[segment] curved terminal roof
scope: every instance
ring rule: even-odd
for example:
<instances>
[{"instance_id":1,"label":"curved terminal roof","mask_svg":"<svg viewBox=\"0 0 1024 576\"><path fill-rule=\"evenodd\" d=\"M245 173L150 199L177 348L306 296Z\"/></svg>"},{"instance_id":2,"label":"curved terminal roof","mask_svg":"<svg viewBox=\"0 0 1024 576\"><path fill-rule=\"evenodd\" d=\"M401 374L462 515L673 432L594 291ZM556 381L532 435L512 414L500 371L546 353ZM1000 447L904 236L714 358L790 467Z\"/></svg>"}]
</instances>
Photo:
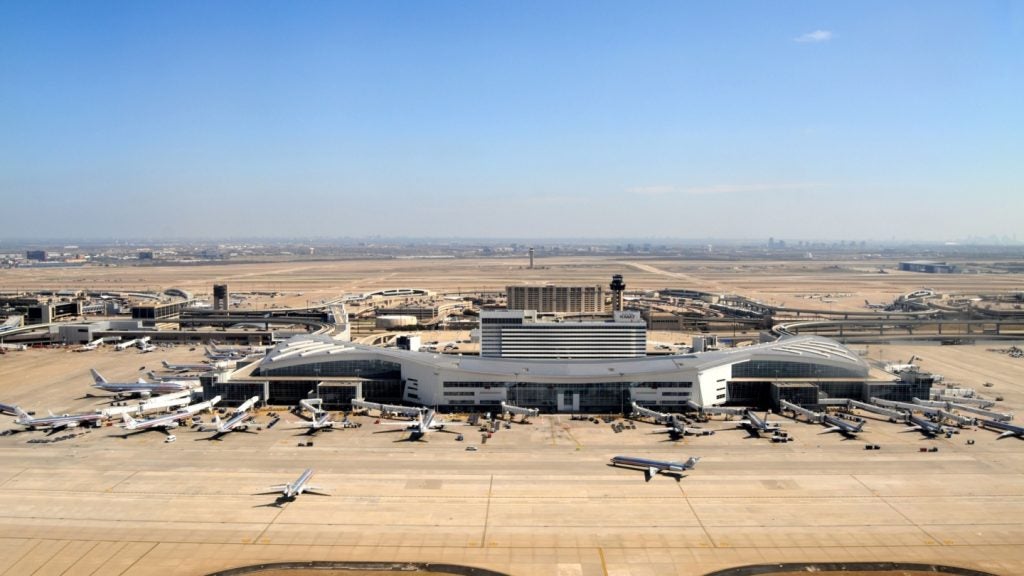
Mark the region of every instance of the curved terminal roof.
<instances>
[{"instance_id":1,"label":"curved terminal roof","mask_svg":"<svg viewBox=\"0 0 1024 576\"><path fill-rule=\"evenodd\" d=\"M558 359L483 358L475 356L457 356L383 348L333 340L327 336L298 336L276 346L261 362L260 369L271 369L338 360L371 358L399 363L414 363L438 369L453 370L482 376L537 379L546 377L561 378L590 378L596 380L617 380L623 377L671 373L686 369L701 370L753 360L764 361L801 362L847 368L868 375L869 367L865 361L840 343L823 337L803 336L781 339L774 342L738 348L693 354L614 359Z\"/></svg>"}]
</instances>

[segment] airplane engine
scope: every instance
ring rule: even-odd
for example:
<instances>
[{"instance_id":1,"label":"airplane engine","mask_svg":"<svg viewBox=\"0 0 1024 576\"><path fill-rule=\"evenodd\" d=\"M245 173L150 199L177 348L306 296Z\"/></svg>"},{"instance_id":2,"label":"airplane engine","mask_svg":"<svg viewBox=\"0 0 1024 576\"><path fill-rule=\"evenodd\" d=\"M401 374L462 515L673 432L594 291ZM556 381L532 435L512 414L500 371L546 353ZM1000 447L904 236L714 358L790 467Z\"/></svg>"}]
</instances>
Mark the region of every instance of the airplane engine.
<instances>
[{"instance_id":1,"label":"airplane engine","mask_svg":"<svg viewBox=\"0 0 1024 576\"><path fill-rule=\"evenodd\" d=\"M176 421L173 421L166 426L169 428L177 428L179 425L180 424Z\"/></svg>"}]
</instances>

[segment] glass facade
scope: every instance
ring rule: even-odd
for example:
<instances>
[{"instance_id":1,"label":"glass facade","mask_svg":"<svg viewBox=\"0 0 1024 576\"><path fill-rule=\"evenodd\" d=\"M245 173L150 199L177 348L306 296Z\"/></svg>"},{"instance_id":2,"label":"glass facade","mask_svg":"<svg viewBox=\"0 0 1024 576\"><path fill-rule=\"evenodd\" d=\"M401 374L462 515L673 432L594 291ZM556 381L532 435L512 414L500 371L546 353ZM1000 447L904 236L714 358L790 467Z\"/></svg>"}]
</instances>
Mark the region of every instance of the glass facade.
<instances>
[{"instance_id":1,"label":"glass facade","mask_svg":"<svg viewBox=\"0 0 1024 576\"><path fill-rule=\"evenodd\" d=\"M358 377L374 379L401 379L401 367L398 363L381 360L337 360L331 361L312 363L276 368L272 367L260 369L260 376L291 376L316 377Z\"/></svg>"},{"instance_id":2,"label":"glass facade","mask_svg":"<svg viewBox=\"0 0 1024 576\"><path fill-rule=\"evenodd\" d=\"M862 378L866 377L866 369L837 367L803 362L753 360L732 365L732 378L769 378L773 379L784 378Z\"/></svg>"}]
</instances>

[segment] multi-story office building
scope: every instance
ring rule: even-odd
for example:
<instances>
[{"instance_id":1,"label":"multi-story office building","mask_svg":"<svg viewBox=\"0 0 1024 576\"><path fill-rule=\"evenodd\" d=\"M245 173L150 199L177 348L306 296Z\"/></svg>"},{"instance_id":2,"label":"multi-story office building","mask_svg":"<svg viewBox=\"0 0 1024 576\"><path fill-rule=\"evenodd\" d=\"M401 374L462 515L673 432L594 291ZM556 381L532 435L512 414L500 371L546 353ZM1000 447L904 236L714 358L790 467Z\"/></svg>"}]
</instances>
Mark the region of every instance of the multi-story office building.
<instances>
[{"instance_id":1,"label":"multi-story office building","mask_svg":"<svg viewBox=\"0 0 1024 576\"><path fill-rule=\"evenodd\" d=\"M564 359L603 358L638 358L646 355L646 324L637 312L616 312L612 321L602 322L541 322L537 320L537 312L531 310L483 311L480 318L481 339L481 356L495 358L533 358Z\"/></svg>"},{"instance_id":2,"label":"multi-story office building","mask_svg":"<svg viewBox=\"0 0 1024 576\"><path fill-rule=\"evenodd\" d=\"M506 287L507 303L507 310L534 310L541 313L555 312L560 313L601 313L605 311L604 293L601 285L587 286L510 286Z\"/></svg>"}]
</instances>

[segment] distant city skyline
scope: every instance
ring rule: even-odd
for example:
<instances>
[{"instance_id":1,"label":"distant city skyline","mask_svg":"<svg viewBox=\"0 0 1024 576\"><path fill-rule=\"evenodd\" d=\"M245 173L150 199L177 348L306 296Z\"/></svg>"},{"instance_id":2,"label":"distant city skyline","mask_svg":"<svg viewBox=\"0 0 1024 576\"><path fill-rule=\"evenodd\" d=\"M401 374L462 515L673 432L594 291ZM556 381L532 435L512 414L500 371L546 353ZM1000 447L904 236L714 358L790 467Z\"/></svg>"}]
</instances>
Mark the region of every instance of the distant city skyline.
<instances>
[{"instance_id":1,"label":"distant city skyline","mask_svg":"<svg viewBox=\"0 0 1024 576\"><path fill-rule=\"evenodd\" d=\"M380 3L177 2L7 3L0 24L0 195L5 218L0 240L134 238L628 238L660 241L711 238L934 241L1016 237L1024 210L1024 106L1024 4L1009 1L793 2L781 6L760 2L395 2Z\"/></svg>"}]
</instances>

